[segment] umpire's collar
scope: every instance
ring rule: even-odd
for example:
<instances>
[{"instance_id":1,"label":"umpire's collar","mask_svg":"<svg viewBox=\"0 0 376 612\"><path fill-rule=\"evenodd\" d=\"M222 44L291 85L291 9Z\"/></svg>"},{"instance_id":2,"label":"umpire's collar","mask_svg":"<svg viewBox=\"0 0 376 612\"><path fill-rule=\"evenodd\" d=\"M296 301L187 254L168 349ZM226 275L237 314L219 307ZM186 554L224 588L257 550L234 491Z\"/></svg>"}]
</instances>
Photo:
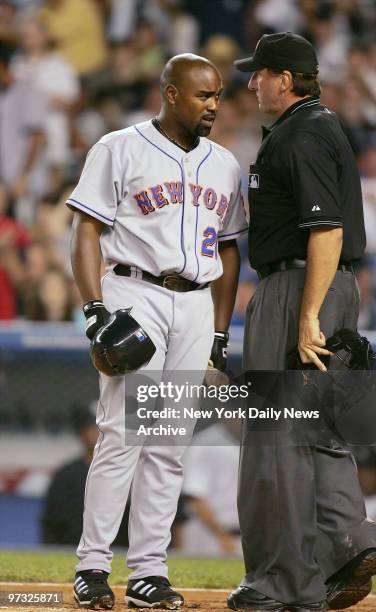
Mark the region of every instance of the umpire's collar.
<instances>
[{"instance_id":1,"label":"umpire's collar","mask_svg":"<svg viewBox=\"0 0 376 612\"><path fill-rule=\"evenodd\" d=\"M320 104L320 100L318 96L312 96L310 97L302 98L288 108L286 110L270 127L262 127L263 133L263 139L276 127L279 125L289 117L299 110L307 107L316 106Z\"/></svg>"}]
</instances>

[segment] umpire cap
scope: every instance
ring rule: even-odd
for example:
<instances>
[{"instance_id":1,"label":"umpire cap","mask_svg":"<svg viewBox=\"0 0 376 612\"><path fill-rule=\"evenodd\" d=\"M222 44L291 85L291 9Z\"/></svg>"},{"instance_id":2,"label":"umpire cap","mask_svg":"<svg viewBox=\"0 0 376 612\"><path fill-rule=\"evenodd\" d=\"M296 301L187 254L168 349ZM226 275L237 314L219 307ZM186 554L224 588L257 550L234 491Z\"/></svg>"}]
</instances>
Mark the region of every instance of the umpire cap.
<instances>
[{"instance_id":1,"label":"umpire cap","mask_svg":"<svg viewBox=\"0 0 376 612\"><path fill-rule=\"evenodd\" d=\"M110 317L106 325L100 328L95 335L91 344L91 355L92 361L97 370L109 376L122 375L136 370L150 361L156 350L156 347L148 335L136 320L130 315L131 308L116 310Z\"/></svg>"},{"instance_id":2,"label":"umpire cap","mask_svg":"<svg viewBox=\"0 0 376 612\"><path fill-rule=\"evenodd\" d=\"M254 54L247 58L235 61L234 64L241 72L252 72L265 68L269 68L281 70L288 70L305 74L318 74L318 59L314 48L309 41L299 35L289 32L281 32L283 33L266 34L261 37L256 46Z\"/></svg>"}]
</instances>

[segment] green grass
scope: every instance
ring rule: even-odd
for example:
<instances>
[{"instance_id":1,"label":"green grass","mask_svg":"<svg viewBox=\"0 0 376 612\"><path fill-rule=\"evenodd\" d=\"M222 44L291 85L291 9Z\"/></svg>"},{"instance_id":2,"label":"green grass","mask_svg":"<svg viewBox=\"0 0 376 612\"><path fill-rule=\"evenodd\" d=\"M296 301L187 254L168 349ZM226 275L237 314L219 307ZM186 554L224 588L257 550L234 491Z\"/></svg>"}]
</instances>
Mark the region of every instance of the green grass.
<instances>
[{"instance_id":1,"label":"green grass","mask_svg":"<svg viewBox=\"0 0 376 612\"><path fill-rule=\"evenodd\" d=\"M28 551L6 551L0 550L0 581L29 582L72 582L74 571L74 567L77 561L73 553L62 552ZM237 585L243 574L244 569L243 562L239 559L213 559L183 558L171 556L169 560L169 576L174 585L183 587L208 588L231 588ZM110 584L124 584L129 571L125 568L124 557L120 552L114 556Z\"/></svg>"},{"instance_id":2,"label":"green grass","mask_svg":"<svg viewBox=\"0 0 376 612\"><path fill-rule=\"evenodd\" d=\"M21 582L72 582L76 558L73 553L36 551L30 552L0 550L0 581ZM171 556L169 560L169 569L170 579L175 586L190 588L217 588L230 589L236 586L242 577L244 569L243 562L239 559L212 559L175 557ZM125 584L129 571L125 567L123 554L116 553L113 560L112 571L110 579L110 584ZM376 577L374 577L373 590L376 594Z\"/></svg>"}]
</instances>

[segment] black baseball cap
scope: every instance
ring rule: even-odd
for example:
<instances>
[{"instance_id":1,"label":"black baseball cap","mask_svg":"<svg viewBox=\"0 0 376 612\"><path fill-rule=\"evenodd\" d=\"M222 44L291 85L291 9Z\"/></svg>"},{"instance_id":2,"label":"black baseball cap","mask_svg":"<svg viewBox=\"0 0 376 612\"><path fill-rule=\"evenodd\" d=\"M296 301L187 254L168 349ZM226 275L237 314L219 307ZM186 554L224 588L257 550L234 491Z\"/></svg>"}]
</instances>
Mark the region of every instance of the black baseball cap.
<instances>
[{"instance_id":1,"label":"black baseball cap","mask_svg":"<svg viewBox=\"0 0 376 612\"><path fill-rule=\"evenodd\" d=\"M235 61L234 64L241 72L252 72L266 68L271 68L309 74L316 74L318 71L318 59L314 48L308 40L301 36L290 32L281 32L283 33L266 34L261 37L256 46L254 54L250 57Z\"/></svg>"}]
</instances>

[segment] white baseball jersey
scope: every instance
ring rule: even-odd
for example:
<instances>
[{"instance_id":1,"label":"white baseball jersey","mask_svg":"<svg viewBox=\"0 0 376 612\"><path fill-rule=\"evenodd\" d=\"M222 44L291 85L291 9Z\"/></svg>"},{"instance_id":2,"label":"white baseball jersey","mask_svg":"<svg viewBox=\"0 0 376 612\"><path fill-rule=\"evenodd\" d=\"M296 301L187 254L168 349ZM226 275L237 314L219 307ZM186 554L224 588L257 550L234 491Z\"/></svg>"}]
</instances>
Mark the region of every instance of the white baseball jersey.
<instances>
[{"instance_id":1,"label":"white baseball jersey","mask_svg":"<svg viewBox=\"0 0 376 612\"><path fill-rule=\"evenodd\" d=\"M174 272L199 283L211 281L221 276L222 266L218 251L218 241L233 239L248 231L240 185L240 168L233 155L223 147L205 138L200 138L199 145L187 153L168 139L155 128L150 120L106 135L90 150L79 182L68 201L69 205L98 219L107 226L101 237L101 250L107 266L112 267L118 263L129 265L157 276Z\"/></svg>"}]
</instances>

